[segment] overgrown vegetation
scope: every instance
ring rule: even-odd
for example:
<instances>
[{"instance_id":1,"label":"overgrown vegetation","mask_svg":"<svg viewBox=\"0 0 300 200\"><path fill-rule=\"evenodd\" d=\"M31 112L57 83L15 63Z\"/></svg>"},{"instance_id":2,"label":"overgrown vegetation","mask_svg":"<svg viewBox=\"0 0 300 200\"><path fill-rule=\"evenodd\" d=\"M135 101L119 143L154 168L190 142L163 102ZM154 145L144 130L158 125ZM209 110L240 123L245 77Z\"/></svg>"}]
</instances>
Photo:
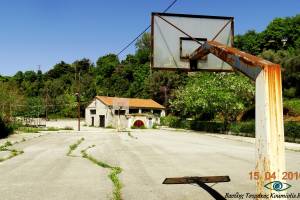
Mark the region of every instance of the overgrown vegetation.
<instances>
[{"instance_id":1,"label":"overgrown vegetation","mask_svg":"<svg viewBox=\"0 0 300 200\"><path fill-rule=\"evenodd\" d=\"M13 77L0 77L0 110L4 118L6 134L11 131L10 124L14 116L31 117L48 117L73 117L77 116L76 107L77 103L74 95L78 89L79 84L81 88L81 115L84 116L84 108L95 95L103 95L128 97L151 98L165 106L168 114L179 116L184 122L186 118L201 121L218 121L223 122L225 131L229 129L229 124L239 121L248 110L254 107L254 86L246 77L238 73L227 74L223 73L208 73L198 72L193 75L178 71L170 72L153 70L150 74L150 34L146 33L136 42L136 51L133 55L129 55L122 61L114 54L109 54L102 56L94 63L87 59L83 58L70 63L62 61L56 64L48 72L36 71L17 72ZM290 116L299 116L300 82L300 27L300 14L293 17L276 18L260 33L251 30L242 35L235 36L234 46L239 49L264 58L273 62L281 64L282 69L284 103L286 114ZM253 120L254 115L247 119Z\"/></svg>"},{"instance_id":2,"label":"overgrown vegetation","mask_svg":"<svg viewBox=\"0 0 300 200\"><path fill-rule=\"evenodd\" d=\"M9 135L13 133L14 129L12 125L10 124L12 123L6 122L4 120L0 115L0 139L5 138Z\"/></svg>"},{"instance_id":3,"label":"overgrown vegetation","mask_svg":"<svg viewBox=\"0 0 300 200\"><path fill-rule=\"evenodd\" d=\"M80 139L76 141L76 143L70 145L69 148L69 149L66 155L69 156L71 156L72 152L84 141L84 138L80 138Z\"/></svg>"},{"instance_id":4,"label":"overgrown vegetation","mask_svg":"<svg viewBox=\"0 0 300 200\"><path fill-rule=\"evenodd\" d=\"M98 160L92 156L86 153L87 150L95 146L96 145L92 145L81 151L83 157L89 160L95 164L101 167L106 168L111 170L110 174L108 176L112 182L114 186L113 195L113 200L122 200L121 193L122 185L118 176L122 171L123 170L119 167L115 167L108 164L104 162Z\"/></svg>"}]
</instances>

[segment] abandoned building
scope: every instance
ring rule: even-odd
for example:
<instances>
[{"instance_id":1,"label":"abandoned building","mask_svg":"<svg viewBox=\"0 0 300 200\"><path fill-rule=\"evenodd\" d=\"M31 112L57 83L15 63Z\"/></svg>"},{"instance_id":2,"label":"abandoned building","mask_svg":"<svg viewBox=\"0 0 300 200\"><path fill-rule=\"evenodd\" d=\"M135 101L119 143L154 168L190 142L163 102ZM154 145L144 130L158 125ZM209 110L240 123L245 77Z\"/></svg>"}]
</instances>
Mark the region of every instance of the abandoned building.
<instances>
[{"instance_id":1,"label":"abandoned building","mask_svg":"<svg viewBox=\"0 0 300 200\"><path fill-rule=\"evenodd\" d=\"M91 126L103 127L124 128L139 127L143 126L147 128L152 128L156 124L160 124L160 117L165 116L165 107L151 99L124 98L103 96L96 96L90 104L86 107L85 112L85 119L86 125Z\"/></svg>"}]
</instances>

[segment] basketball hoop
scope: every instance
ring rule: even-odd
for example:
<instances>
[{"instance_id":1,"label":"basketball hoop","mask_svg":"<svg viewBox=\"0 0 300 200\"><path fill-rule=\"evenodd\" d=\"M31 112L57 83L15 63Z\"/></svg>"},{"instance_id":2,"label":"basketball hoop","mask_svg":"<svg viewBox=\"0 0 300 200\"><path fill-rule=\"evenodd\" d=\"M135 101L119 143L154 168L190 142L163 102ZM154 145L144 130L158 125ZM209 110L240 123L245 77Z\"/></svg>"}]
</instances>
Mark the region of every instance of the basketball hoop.
<instances>
[{"instance_id":1,"label":"basketball hoop","mask_svg":"<svg viewBox=\"0 0 300 200\"><path fill-rule=\"evenodd\" d=\"M117 131L123 131L127 126L123 124L122 123L120 114L121 110L125 110L125 114L127 109L128 111L129 107L129 100L126 98L114 98L113 101L113 109L116 114L117 112L117 116L115 115L114 117L116 125Z\"/></svg>"}]
</instances>

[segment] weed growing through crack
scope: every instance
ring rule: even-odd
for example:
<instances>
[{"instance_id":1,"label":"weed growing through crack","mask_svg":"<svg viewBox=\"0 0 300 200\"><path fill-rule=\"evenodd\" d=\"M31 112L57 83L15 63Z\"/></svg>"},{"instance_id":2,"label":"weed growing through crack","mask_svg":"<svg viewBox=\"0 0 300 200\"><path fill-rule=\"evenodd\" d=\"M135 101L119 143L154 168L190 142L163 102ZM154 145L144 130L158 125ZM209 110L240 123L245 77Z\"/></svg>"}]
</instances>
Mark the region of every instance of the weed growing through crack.
<instances>
[{"instance_id":1,"label":"weed growing through crack","mask_svg":"<svg viewBox=\"0 0 300 200\"><path fill-rule=\"evenodd\" d=\"M123 170L119 167L115 167L111 168L111 173L109 174L109 178L110 178L114 185L113 198L115 200L119 200L123 199L121 197L121 191L122 185L118 176L122 171Z\"/></svg>"},{"instance_id":2,"label":"weed growing through crack","mask_svg":"<svg viewBox=\"0 0 300 200\"><path fill-rule=\"evenodd\" d=\"M132 135L130 131L128 131L128 136L134 139L138 139L138 138Z\"/></svg>"},{"instance_id":3,"label":"weed growing through crack","mask_svg":"<svg viewBox=\"0 0 300 200\"><path fill-rule=\"evenodd\" d=\"M84 138L79 138L81 139L77 140L77 142L69 146L69 150L66 155L69 156L71 156L71 154L84 140Z\"/></svg>"},{"instance_id":4,"label":"weed growing through crack","mask_svg":"<svg viewBox=\"0 0 300 200\"><path fill-rule=\"evenodd\" d=\"M104 162L98 160L90 155L86 153L87 150L94 147L96 145L92 145L81 151L82 157L87 159L94 163L95 164L101 167L106 168L111 170L110 174L108 176L112 182L114 186L113 195L113 200L122 200L121 194L122 184L118 176L122 171L123 170L119 167L115 167L108 164Z\"/></svg>"},{"instance_id":5,"label":"weed growing through crack","mask_svg":"<svg viewBox=\"0 0 300 200\"><path fill-rule=\"evenodd\" d=\"M40 136L37 136L27 139L23 137L22 140L11 142L12 141L7 141L2 145L0 147L0 151L5 151L10 152L10 155L6 157L2 158L0 158L0 162L2 162L6 160L10 159L14 157L24 153L24 151L22 150L12 149L8 147L12 147L13 145L21 143L34 138L40 137L43 135L38 135Z\"/></svg>"},{"instance_id":6,"label":"weed growing through crack","mask_svg":"<svg viewBox=\"0 0 300 200\"><path fill-rule=\"evenodd\" d=\"M24 153L25 152L21 150L21 151L14 149L9 149L8 147L14 146L13 145L13 143L9 141L5 141L7 142L5 144L0 146L0 151L6 151L10 152L10 155L6 157L2 158L0 158L0 162L2 162L6 160L10 159L14 157ZM18 144L19 142L17 141L15 142L14 143L14 144Z\"/></svg>"}]
</instances>

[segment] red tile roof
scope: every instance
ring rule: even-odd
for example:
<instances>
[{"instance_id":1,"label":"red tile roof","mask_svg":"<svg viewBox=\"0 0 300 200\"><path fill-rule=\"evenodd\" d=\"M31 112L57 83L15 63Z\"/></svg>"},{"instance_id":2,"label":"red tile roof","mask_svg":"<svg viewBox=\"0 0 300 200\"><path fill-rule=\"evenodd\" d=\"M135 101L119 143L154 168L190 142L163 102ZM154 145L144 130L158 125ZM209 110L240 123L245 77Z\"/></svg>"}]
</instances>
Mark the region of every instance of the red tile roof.
<instances>
[{"instance_id":1,"label":"red tile roof","mask_svg":"<svg viewBox=\"0 0 300 200\"><path fill-rule=\"evenodd\" d=\"M112 97L104 96L96 96L96 99L100 100L103 103L108 106L114 106L117 102L120 104L126 104L131 108L148 108L161 109L165 109L165 107L163 106L151 99L147 99L129 98Z\"/></svg>"}]
</instances>

